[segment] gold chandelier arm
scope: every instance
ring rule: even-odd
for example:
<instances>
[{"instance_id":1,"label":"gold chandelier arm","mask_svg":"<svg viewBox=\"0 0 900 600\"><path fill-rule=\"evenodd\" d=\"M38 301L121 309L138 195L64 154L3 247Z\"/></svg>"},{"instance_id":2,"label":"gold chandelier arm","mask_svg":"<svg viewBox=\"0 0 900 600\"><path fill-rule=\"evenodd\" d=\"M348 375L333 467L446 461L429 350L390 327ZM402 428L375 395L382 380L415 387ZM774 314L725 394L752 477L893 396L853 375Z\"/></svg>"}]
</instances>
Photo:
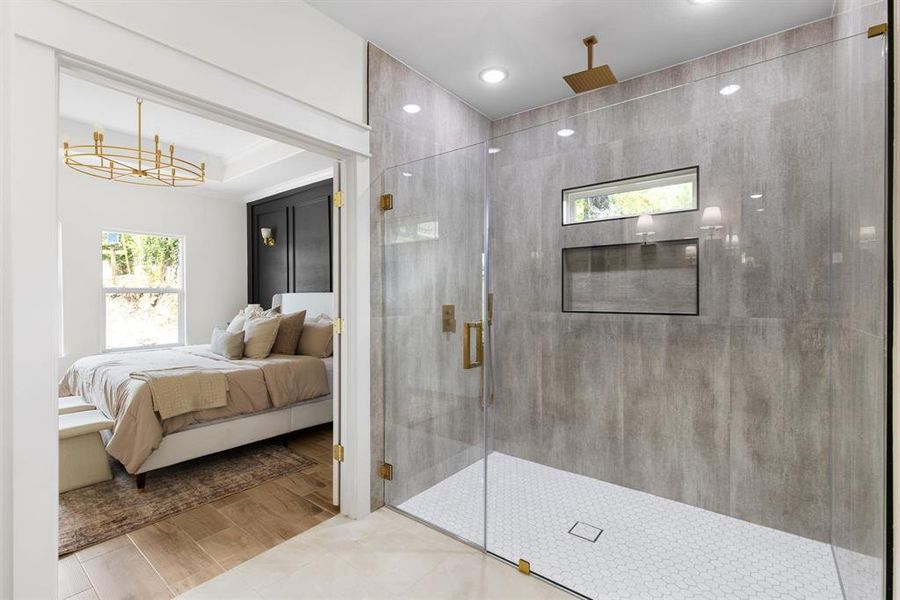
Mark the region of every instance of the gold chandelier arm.
<instances>
[{"instance_id":1,"label":"gold chandelier arm","mask_svg":"<svg viewBox=\"0 0 900 600\"><path fill-rule=\"evenodd\" d=\"M152 174L148 172L148 177L157 180L170 187L176 187L174 184L169 181L163 179L157 174Z\"/></svg>"}]
</instances>

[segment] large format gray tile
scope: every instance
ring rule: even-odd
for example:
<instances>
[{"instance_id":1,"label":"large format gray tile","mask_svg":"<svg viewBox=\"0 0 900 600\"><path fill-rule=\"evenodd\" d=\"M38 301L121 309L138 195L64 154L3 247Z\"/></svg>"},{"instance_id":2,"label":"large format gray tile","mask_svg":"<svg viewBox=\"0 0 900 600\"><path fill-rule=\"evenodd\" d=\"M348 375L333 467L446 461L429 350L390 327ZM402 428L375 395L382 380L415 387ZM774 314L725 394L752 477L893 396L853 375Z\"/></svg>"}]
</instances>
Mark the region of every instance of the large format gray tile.
<instances>
[{"instance_id":1,"label":"large format gray tile","mask_svg":"<svg viewBox=\"0 0 900 600\"><path fill-rule=\"evenodd\" d=\"M778 319L752 319L732 325L731 344L732 375L731 492L732 514L740 518L822 541L829 539L829 466L830 418L827 350L829 326L827 322L806 322L792 323Z\"/></svg>"}]
</instances>

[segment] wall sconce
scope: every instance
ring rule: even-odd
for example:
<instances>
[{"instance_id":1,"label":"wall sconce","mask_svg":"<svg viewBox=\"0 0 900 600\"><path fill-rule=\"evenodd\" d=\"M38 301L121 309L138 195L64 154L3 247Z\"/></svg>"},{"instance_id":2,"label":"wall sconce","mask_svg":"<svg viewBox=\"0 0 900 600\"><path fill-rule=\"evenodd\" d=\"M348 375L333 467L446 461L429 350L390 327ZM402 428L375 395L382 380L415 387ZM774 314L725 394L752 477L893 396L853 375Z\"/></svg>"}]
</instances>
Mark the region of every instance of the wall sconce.
<instances>
[{"instance_id":1,"label":"wall sconce","mask_svg":"<svg viewBox=\"0 0 900 600\"><path fill-rule=\"evenodd\" d=\"M721 208L717 206L710 206L705 208L702 214L701 219L700 229L708 232L710 237L712 237L714 231L723 228L722 221L722 215Z\"/></svg>"},{"instance_id":2,"label":"wall sconce","mask_svg":"<svg viewBox=\"0 0 900 600\"><path fill-rule=\"evenodd\" d=\"M725 248L729 250L738 250L740 246L739 234L735 233L733 234L726 234L725 239Z\"/></svg>"},{"instance_id":3,"label":"wall sconce","mask_svg":"<svg viewBox=\"0 0 900 600\"><path fill-rule=\"evenodd\" d=\"M685 252L685 259L690 263L695 263L697 259L697 249L698 251L697 245L689 245L684 248Z\"/></svg>"},{"instance_id":4,"label":"wall sconce","mask_svg":"<svg viewBox=\"0 0 900 600\"><path fill-rule=\"evenodd\" d=\"M653 220L652 216L648 214L643 214L638 217L636 226L635 235L643 238L643 243L647 244L648 238L656 233L654 229Z\"/></svg>"},{"instance_id":5,"label":"wall sconce","mask_svg":"<svg viewBox=\"0 0 900 600\"><path fill-rule=\"evenodd\" d=\"M263 241L264 245L269 246L275 246L275 239L272 233L272 228L261 228L260 231Z\"/></svg>"}]
</instances>

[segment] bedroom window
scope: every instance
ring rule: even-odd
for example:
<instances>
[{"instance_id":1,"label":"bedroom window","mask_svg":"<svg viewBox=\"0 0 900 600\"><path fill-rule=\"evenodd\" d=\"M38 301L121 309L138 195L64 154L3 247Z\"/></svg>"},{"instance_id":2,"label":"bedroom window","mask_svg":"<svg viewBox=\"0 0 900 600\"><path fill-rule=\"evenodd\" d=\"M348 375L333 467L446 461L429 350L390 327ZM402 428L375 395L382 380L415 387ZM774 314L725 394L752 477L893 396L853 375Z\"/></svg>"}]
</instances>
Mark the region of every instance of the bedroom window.
<instances>
[{"instance_id":1,"label":"bedroom window","mask_svg":"<svg viewBox=\"0 0 900 600\"><path fill-rule=\"evenodd\" d=\"M563 190L563 225L633 217L645 214L659 214L697 210L697 196L698 167L690 168Z\"/></svg>"},{"instance_id":2,"label":"bedroom window","mask_svg":"<svg viewBox=\"0 0 900 600\"><path fill-rule=\"evenodd\" d=\"M102 231L101 243L102 277L104 298L105 350L136 349L180 345L183 341L183 305L184 276L183 269L183 239L179 237L126 232Z\"/></svg>"}]
</instances>

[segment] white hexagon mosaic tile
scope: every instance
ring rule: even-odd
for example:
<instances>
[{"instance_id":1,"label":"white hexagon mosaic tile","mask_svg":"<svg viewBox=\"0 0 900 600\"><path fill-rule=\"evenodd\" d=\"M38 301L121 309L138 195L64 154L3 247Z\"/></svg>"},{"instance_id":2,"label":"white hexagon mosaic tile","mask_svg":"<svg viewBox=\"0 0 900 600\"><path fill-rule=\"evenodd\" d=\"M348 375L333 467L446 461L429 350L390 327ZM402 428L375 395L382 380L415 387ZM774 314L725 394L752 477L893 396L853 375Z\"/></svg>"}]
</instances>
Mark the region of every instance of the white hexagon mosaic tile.
<instances>
[{"instance_id":1,"label":"white hexagon mosaic tile","mask_svg":"<svg viewBox=\"0 0 900 600\"><path fill-rule=\"evenodd\" d=\"M487 549L515 563L521 558L530 561L532 571L589 598L605 599L736 600L841 600L842 594L829 545L692 506L495 452L488 459L488 500ZM484 537L483 461L479 461L401 504L398 508L481 546ZM603 531L593 542L569 532L579 522ZM579 527L576 532L593 531Z\"/></svg>"}]
</instances>

